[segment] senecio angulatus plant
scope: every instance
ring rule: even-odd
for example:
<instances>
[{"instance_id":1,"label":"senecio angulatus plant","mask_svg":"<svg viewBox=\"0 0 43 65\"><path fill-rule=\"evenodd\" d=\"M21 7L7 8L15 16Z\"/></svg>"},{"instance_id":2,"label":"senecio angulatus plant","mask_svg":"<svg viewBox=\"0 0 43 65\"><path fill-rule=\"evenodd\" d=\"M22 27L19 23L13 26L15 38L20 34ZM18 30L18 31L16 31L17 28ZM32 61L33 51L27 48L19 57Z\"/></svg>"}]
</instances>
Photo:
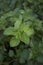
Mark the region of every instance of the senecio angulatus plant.
<instances>
[{"instance_id":1,"label":"senecio angulatus plant","mask_svg":"<svg viewBox=\"0 0 43 65\"><path fill-rule=\"evenodd\" d=\"M6 17L10 17L8 18L12 21L10 22L13 22L13 25L12 26L8 26L8 27L4 29L4 33L2 33L6 36L12 36L10 40L10 46L13 47L18 46L20 42L20 41L25 42L23 43L30 45L28 44L32 44L30 43L31 41L32 36L34 36L36 32L35 31L35 30L40 31L41 30L42 32L42 21L40 21L39 18L38 20L36 15L33 16L32 11L31 9L26 9L28 10L23 11L25 10L20 10L18 15L16 15L18 12L16 14L13 12L12 11L6 14L1 17L2 19L2 21L4 21L3 24L7 22L5 21ZM4 19L5 20L3 20L3 19ZM1 21L1 23L2 23L2 22ZM5 28L5 25L4 26ZM39 36L40 36L40 35L39 34Z\"/></svg>"},{"instance_id":2,"label":"senecio angulatus plant","mask_svg":"<svg viewBox=\"0 0 43 65\"><path fill-rule=\"evenodd\" d=\"M5 19L7 18L5 17L11 17L9 19L11 20L12 19L11 23L12 22L13 22L13 26L10 26L4 29L4 35L7 36L12 36L9 42L10 42L10 46L13 47L18 46L20 43L20 41L24 42L24 43L29 45L31 40L31 37L35 34L35 30L33 29L41 30L42 28L42 22L40 21L39 23L39 20L33 16L32 17L32 12L29 12L32 10L26 9L28 10L23 11L25 10L19 11L19 15L17 15L13 12L10 12L1 17L3 21L4 18L4 22L2 23L6 23Z\"/></svg>"},{"instance_id":3,"label":"senecio angulatus plant","mask_svg":"<svg viewBox=\"0 0 43 65\"><path fill-rule=\"evenodd\" d=\"M4 30L4 35L7 35L7 36L12 35L12 37L10 41L10 45L12 47L18 46L20 42L20 41L24 42L25 44L29 44L30 43L30 37L33 35L34 35L34 29L32 27L34 27L32 26L32 22L31 21L27 21L25 20L24 16L25 16L25 12L28 17L28 12L27 13L25 11L23 12L24 13L19 15L18 17L16 17L15 21L14 21L14 25L13 26L10 26ZM15 18L15 16L14 17ZM23 18L24 18L24 19ZM26 21L26 22L25 21Z\"/></svg>"},{"instance_id":4,"label":"senecio angulatus plant","mask_svg":"<svg viewBox=\"0 0 43 65\"><path fill-rule=\"evenodd\" d=\"M25 50L23 52L24 55L26 53L27 55L26 56L25 55L22 57L22 55L21 54L22 54L22 51L21 54L20 54L21 56L20 57L21 57L20 62L24 62L24 60L26 60L27 59L27 56L29 57L29 59L33 59L33 58L36 58L37 60L42 62L42 60L39 60L41 58L37 56L40 56L40 53L43 54L43 35L42 32L43 32L43 25L42 25L43 21L42 21L37 18L37 15L33 13L33 11L29 8L29 9L25 9L25 10L19 10L19 9L15 9L14 11L10 11L11 12L5 13L3 16L0 17L0 30L3 30L3 35L4 35L4 37L8 38L7 37L10 37L9 41L10 47L16 47L19 46L21 43L22 42L24 45L27 45L31 47L29 50L29 51L28 50ZM28 56L28 54L30 55ZM19 54L20 52L18 53ZM30 52L28 53L28 52ZM18 52L18 51L17 51ZM41 57L42 58L42 57Z\"/></svg>"}]
</instances>

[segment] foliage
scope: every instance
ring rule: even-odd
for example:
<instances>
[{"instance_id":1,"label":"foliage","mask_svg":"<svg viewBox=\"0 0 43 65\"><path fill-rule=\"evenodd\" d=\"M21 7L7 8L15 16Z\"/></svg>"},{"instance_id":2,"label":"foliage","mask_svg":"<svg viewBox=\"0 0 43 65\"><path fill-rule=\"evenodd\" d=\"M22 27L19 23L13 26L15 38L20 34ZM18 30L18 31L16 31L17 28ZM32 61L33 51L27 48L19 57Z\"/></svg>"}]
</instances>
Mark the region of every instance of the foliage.
<instances>
[{"instance_id":1,"label":"foliage","mask_svg":"<svg viewBox=\"0 0 43 65\"><path fill-rule=\"evenodd\" d=\"M0 0L0 65L43 65L43 0Z\"/></svg>"}]
</instances>

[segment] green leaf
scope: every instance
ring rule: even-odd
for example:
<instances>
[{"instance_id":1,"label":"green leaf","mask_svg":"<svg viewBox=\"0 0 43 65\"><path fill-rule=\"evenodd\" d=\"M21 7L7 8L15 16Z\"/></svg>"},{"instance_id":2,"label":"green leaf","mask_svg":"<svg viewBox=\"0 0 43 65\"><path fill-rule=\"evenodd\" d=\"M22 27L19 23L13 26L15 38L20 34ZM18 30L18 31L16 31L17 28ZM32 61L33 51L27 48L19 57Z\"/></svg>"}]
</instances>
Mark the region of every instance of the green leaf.
<instances>
[{"instance_id":1,"label":"green leaf","mask_svg":"<svg viewBox=\"0 0 43 65\"><path fill-rule=\"evenodd\" d=\"M28 36L24 33L21 35L21 41L25 43L25 44L29 44L30 40Z\"/></svg>"},{"instance_id":2,"label":"green leaf","mask_svg":"<svg viewBox=\"0 0 43 65\"><path fill-rule=\"evenodd\" d=\"M28 0L28 2L32 3L34 1L32 0Z\"/></svg>"},{"instance_id":3,"label":"green leaf","mask_svg":"<svg viewBox=\"0 0 43 65\"><path fill-rule=\"evenodd\" d=\"M39 0L39 2L43 3L43 0Z\"/></svg>"},{"instance_id":4,"label":"green leaf","mask_svg":"<svg viewBox=\"0 0 43 65\"><path fill-rule=\"evenodd\" d=\"M24 31L29 37L34 34L34 30L26 25L25 25L23 29Z\"/></svg>"},{"instance_id":5,"label":"green leaf","mask_svg":"<svg viewBox=\"0 0 43 65\"><path fill-rule=\"evenodd\" d=\"M22 22L22 17L20 15L20 18L16 20L15 25L14 23L14 27L15 29L19 29L19 28Z\"/></svg>"},{"instance_id":6,"label":"green leaf","mask_svg":"<svg viewBox=\"0 0 43 65\"><path fill-rule=\"evenodd\" d=\"M1 19L0 22L0 30L3 29L4 30L7 24L6 20Z\"/></svg>"},{"instance_id":7,"label":"green leaf","mask_svg":"<svg viewBox=\"0 0 43 65\"><path fill-rule=\"evenodd\" d=\"M13 27L9 27L5 29L4 34L5 35L14 35L14 28Z\"/></svg>"},{"instance_id":8,"label":"green leaf","mask_svg":"<svg viewBox=\"0 0 43 65\"><path fill-rule=\"evenodd\" d=\"M11 47L15 47L19 45L20 41L20 40L15 38L14 36L10 41L10 45Z\"/></svg>"},{"instance_id":9,"label":"green leaf","mask_svg":"<svg viewBox=\"0 0 43 65\"><path fill-rule=\"evenodd\" d=\"M22 49L22 52L21 49L19 49L17 53L17 54L19 58L18 58L20 63L25 63L25 60L27 60L29 56L29 49Z\"/></svg>"},{"instance_id":10,"label":"green leaf","mask_svg":"<svg viewBox=\"0 0 43 65\"><path fill-rule=\"evenodd\" d=\"M21 57L19 60L20 63L25 63L25 60Z\"/></svg>"},{"instance_id":11,"label":"green leaf","mask_svg":"<svg viewBox=\"0 0 43 65\"><path fill-rule=\"evenodd\" d=\"M43 63L43 54L41 54L37 57L37 61Z\"/></svg>"},{"instance_id":12,"label":"green leaf","mask_svg":"<svg viewBox=\"0 0 43 65\"><path fill-rule=\"evenodd\" d=\"M14 55L14 53L11 49L9 52L9 57L13 57Z\"/></svg>"},{"instance_id":13,"label":"green leaf","mask_svg":"<svg viewBox=\"0 0 43 65\"><path fill-rule=\"evenodd\" d=\"M33 22L35 29L40 30L42 30L42 21L38 20L40 19L35 19L35 21Z\"/></svg>"}]
</instances>

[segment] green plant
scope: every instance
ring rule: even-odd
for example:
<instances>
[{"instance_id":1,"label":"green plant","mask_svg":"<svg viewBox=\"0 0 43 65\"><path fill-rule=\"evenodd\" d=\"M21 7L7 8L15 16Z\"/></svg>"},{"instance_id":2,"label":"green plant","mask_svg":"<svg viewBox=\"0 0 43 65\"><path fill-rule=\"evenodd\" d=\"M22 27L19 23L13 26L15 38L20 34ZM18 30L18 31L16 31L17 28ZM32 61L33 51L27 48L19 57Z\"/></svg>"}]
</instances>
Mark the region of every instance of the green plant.
<instances>
[{"instance_id":1,"label":"green plant","mask_svg":"<svg viewBox=\"0 0 43 65\"><path fill-rule=\"evenodd\" d=\"M29 39L34 33L34 31L32 27L30 27L31 25L31 20L29 25L29 22L26 22L22 21L22 15L20 15L19 18L18 17L14 23L14 26L13 27L9 27L5 29L4 34L7 35L12 35L13 36L11 40L10 41L10 46L13 47L19 45L20 41L24 42L25 44L29 44L30 39Z\"/></svg>"},{"instance_id":2,"label":"green plant","mask_svg":"<svg viewBox=\"0 0 43 65\"><path fill-rule=\"evenodd\" d=\"M16 9L12 8L12 5L14 7L12 3L11 5L11 11L9 11L0 16L0 64L3 65L1 64L5 65L8 64L6 65L10 65L10 63L13 63L11 65L19 65L17 64L22 65L20 64L26 65L24 64L29 65L40 65L38 64L43 65L43 20L42 16L43 18L42 5L39 4L43 2L42 0L40 1L41 0L36 1L38 0L33 1L35 0L29 0L25 1L27 0L21 0L23 1L19 0L18 1L16 0L14 3L17 3L15 8ZM13 3L13 1L9 1L12 2ZM39 7L39 11L38 9ZM40 13L41 11L41 15Z\"/></svg>"}]
</instances>

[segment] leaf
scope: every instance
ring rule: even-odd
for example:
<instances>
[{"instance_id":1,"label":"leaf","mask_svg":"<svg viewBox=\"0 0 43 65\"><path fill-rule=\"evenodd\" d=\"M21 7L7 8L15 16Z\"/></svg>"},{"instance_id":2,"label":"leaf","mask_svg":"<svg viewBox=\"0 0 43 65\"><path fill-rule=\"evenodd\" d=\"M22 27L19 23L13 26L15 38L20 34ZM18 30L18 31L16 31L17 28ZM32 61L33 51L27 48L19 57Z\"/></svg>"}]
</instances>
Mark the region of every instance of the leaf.
<instances>
[{"instance_id":1,"label":"leaf","mask_svg":"<svg viewBox=\"0 0 43 65\"><path fill-rule=\"evenodd\" d=\"M25 24L23 29L24 31L29 37L34 34L34 30L26 25Z\"/></svg>"},{"instance_id":2,"label":"leaf","mask_svg":"<svg viewBox=\"0 0 43 65\"><path fill-rule=\"evenodd\" d=\"M14 27L15 29L19 29L19 28L22 22L22 17L20 15L20 18L16 20L15 25L14 23Z\"/></svg>"},{"instance_id":3,"label":"leaf","mask_svg":"<svg viewBox=\"0 0 43 65\"><path fill-rule=\"evenodd\" d=\"M9 52L9 57L13 57L14 55L14 53L11 49Z\"/></svg>"},{"instance_id":4,"label":"leaf","mask_svg":"<svg viewBox=\"0 0 43 65\"><path fill-rule=\"evenodd\" d=\"M32 3L34 1L32 0L28 0L28 2Z\"/></svg>"},{"instance_id":5,"label":"leaf","mask_svg":"<svg viewBox=\"0 0 43 65\"><path fill-rule=\"evenodd\" d=\"M9 27L5 29L4 34L5 35L14 35L14 28L13 27Z\"/></svg>"},{"instance_id":6,"label":"leaf","mask_svg":"<svg viewBox=\"0 0 43 65\"><path fill-rule=\"evenodd\" d=\"M43 3L43 0L39 0L39 2Z\"/></svg>"},{"instance_id":7,"label":"leaf","mask_svg":"<svg viewBox=\"0 0 43 65\"><path fill-rule=\"evenodd\" d=\"M42 30L42 21L38 20L40 19L35 19L34 24L33 22L35 29L40 30Z\"/></svg>"},{"instance_id":8,"label":"leaf","mask_svg":"<svg viewBox=\"0 0 43 65\"><path fill-rule=\"evenodd\" d=\"M4 30L7 24L6 20L0 19L0 30L3 29Z\"/></svg>"},{"instance_id":9,"label":"leaf","mask_svg":"<svg viewBox=\"0 0 43 65\"><path fill-rule=\"evenodd\" d=\"M19 60L20 63L25 63L25 60L21 57Z\"/></svg>"},{"instance_id":10,"label":"leaf","mask_svg":"<svg viewBox=\"0 0 43 65\"><path fill-rule=\"evenodd\" d=\"M37 61L43 63L43 54L41 54L37 57Z\"/></svg>"},{"instance_id":11,"label":"leaf","mask_svg":"<svg viewBox=\"0 0 43 65\"><path fill-rule=\"evenodd\" d=\"M19 59L20 64L21 63L25 63L25 60L27 60L29 56L29 49L24 49L21 51L22 50L18 50L18 54L17 52Z\"/></svg>"},{"instance_id":12,"label":"leaf","mask_svg":"<svg viewBox=\"0 0 43 65\"><path fill-rule=\"evenodd\" d=\"M25 44L29 44L30 40L28 36L24 33L21 35L21 41L25 43Z\"/></svg>"},{"instance_id":13,"label":"leaf","mask_svg":"<svg viewBox=\"0 0 43 65\"><path fill-rule=\"evenodd\" d=\"M15 47L19 45L20 41L20 40L15 38L14 36L10 41L10 45L11 47Z\"/></svg>"}]
</instances>

